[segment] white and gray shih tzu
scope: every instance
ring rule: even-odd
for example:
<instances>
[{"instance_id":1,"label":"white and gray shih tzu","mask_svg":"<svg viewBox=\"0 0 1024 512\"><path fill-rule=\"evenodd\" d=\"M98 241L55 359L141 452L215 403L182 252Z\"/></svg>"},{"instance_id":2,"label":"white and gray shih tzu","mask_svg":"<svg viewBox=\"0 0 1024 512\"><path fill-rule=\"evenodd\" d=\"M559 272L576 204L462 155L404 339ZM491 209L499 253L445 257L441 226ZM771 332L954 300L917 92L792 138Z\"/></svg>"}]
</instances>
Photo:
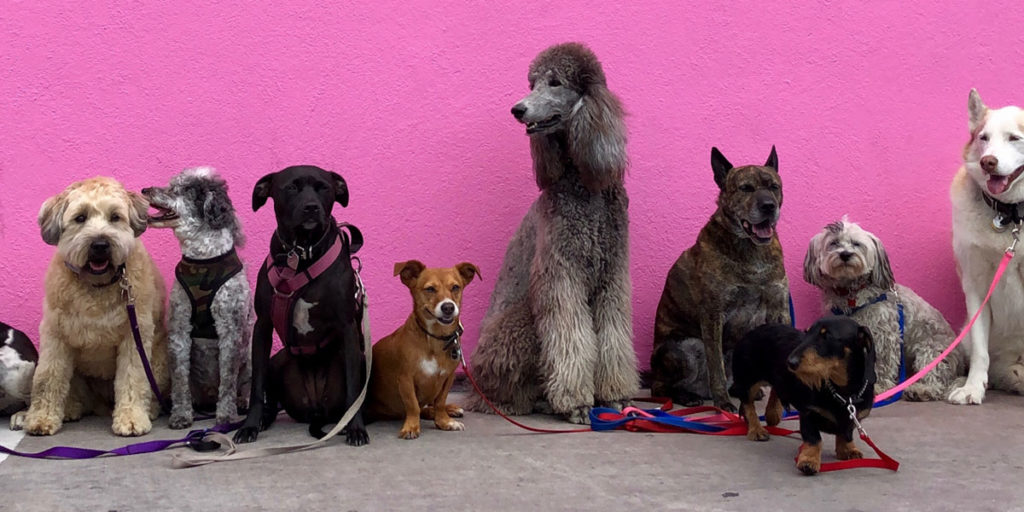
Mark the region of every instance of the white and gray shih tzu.
<instances>
[{"instance_id":1,"label":"white and gray shih tzu","mask_svg":"<svg viewBox=\"0 0 1024 512\"><path fill-rule=\"evenodd\" d=\"M900 351L900 336L898 304L902 304L904 312L904 336L906 375L910 376L941 353L955 337L955 333L941 313L910 289L895 282L887 254L880 240L845 217L841 220L828 225L811 239L804 261L804 280L823 290L823 308L826 313L848 315L870 330L876 343L877 363L876 394L894 387L899 379ZM916 401L938 400L947 396L957 378L966 372L966 356L962 344L932 371L904 392L904 398Z\"/></svg>"}]
</instances>

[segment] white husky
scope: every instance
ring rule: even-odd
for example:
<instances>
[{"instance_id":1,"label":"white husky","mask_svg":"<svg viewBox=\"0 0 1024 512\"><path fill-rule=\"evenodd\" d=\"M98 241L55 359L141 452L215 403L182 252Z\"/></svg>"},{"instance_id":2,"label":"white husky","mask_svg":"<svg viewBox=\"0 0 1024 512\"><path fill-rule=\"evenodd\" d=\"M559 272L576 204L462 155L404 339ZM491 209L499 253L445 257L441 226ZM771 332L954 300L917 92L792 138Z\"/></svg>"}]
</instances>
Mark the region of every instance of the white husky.
<instances>
[{"instance_id":1,"label":"white husky","mask_svg":"<svg viewBox=\"0 0 1024 512\"><path fill-rule=\"evenodd\" d=\"M969 317L977 310L986 294L1000 259L1013 240L1012 229L1024 218L1024 185L1019 178L1024 170L1024 111L1014 105L992 110L985 106L976 90L971 89L968 102L970 139L963 152L964 163L954 178L951 188L953 215L953 245ZM989 383L993 388L1024 394L1024 257L1012 260L1002 280L965 340L970 353L970 366L966 384L949 392L948 401L957 404L981 404ZM1024 244L1017 248L1024 253Z\"/></svg>"}]
</instances>

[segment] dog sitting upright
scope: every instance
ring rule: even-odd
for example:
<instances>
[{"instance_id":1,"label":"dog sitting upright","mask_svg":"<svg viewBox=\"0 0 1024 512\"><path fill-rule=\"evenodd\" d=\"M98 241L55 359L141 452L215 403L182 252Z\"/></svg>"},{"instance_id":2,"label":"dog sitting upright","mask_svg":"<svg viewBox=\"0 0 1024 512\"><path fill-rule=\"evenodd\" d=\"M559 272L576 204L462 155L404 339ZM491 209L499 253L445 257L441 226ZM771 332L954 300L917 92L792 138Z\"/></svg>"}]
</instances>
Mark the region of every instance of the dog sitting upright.
<instances>
[{"instance_id":1,"label":"dog sitting upright","mask_svg":"<svg viewBox=\"0 0 1024 512\"><path fill-rule=\"evenodd\" d=\"M451 431L464 429L463 424L451 418L463 416L462 408L446 402L461 356L460 339L462 328L459 318L463 290L480 271L472 263L461 263L451 268L427 268L419 261L412 260L395 264L394 274L401 276L402 283L408 287L413 297L413 310L404 324L397 330L374 345L368 414L374 418L391 419L405 419L398 436L404 439L414 439L420 435L420 417L433 420L438 429Z\"/></svg>"},{"instance_id":2,"label":"dog sitting upright","mask_svg":"<svg viewBox=\"0 0 1024 512\"><path fill-rule=\"evenodd\" d=\"M28 404L31 392L32 380L38 359L38 353L31 341L24 333L0 321L0 415L12 415L11 424L12 430L21 428L20 422L24 420L16 414L24 409Z\"/></svg>"},{"instance_id":3,"label":"dog sitting upright","mask_svg":"<svg viewBox=\"0 0 1024 512\"><path fill-rule=\"evenodd\" d=\"M733 355L734 382L728 392L741 401L741 411L748 424L748 440L767 441L770 436L760 423L754 404L763 384L770 384L772 389L764 416L768 425L775 426L781 421L783 405L799 410L801 435L803 442L796 464L798 469L809 476L817 473L821 463L821 431L835 434L836 457L841 460L863 458L853 439L854 424L847 407L853 404L858 422L870 414L874 400L875 368L875 347L870 331L848 317L826 317L816 322L806 333L785 325L766 325L755 328L740 340Z\"/></svg>"},{"instance_id":4,"label":"dog sitting upright","mask_svg":"<svg viewBox=\"0 0 1024 512\"><path fill-rule=\"evenodd\" d=\"M259 272L255 297L256 322L252 340L252 380L249 411L244 423L235 436L235 442L251 442L275 420L279 404L294 420L311 424L308 431L315 437L323 437L325 424L337 422L360 395L365 376L363 346L361 288L350 258L362 244L362 235L352 226L347 226L351 238L339 228L331 213L335 201L344 207L348 204L348 187L341 176L314 166L293 166L261 178L254 187L252 201L254 212L273 197L277 226L270 244L270 255ZM346 427L346 442L358 446L368 443L362 412L357 411ZM275 330L285 346L271 358L272 334Z\"/></svg>"},{"instance_id":5,"label":"dog sitting upright","mask_svg":"<svg viewBox=\"0 0 1024 512\"><path fill-rule=\"evenodd\" d=\"M716 148L712 149L711 164L720 193L717 200L718 208L700 232L695 245L681 254L669 272L657 310L651 366L653 375L652 395L667 396L680 403L692 404L710 396L717 407L735 411L727 395L727 361L735 342L754 326L766 323L789 323L788 295L789 288L783 265L783 255L776 231L783 199L780 176L777 171L777 156L774 146L764 166L751 165L734 168Z\"/></svg>"},{"instance_id":6,"label":"dog sitting upright","mask_svg":"<svg viewBox=\"0 0 1024 512\"><path fill-rule=\"evenodd\" d=\"M192 426L194 405L202 409L216 408L215 418L218 424L230 423L237 414L239 402L244 406L248 401L250 371L249 322L251 308L250 289L243 265L234 248L244 245L244 236L227 192L227 184L213 169L202 167L186 170L174 177L167 188L155 187L143 189L143 193L160 214L149 218L150 227L172 228L181 246L182 258L176 267L170 300L169 336L172 365L172 409L168 425L175 430Z\"/></svg>"}]
</instances>

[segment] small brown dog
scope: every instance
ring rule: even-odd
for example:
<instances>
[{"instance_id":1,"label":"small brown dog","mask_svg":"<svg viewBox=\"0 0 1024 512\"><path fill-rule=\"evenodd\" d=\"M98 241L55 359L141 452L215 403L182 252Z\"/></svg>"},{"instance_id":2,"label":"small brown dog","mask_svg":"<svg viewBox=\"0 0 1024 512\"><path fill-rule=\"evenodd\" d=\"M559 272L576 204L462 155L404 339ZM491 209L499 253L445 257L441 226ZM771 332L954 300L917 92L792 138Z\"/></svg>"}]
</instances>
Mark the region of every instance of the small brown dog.
<instances>
[{"instance_id":1,"label":"small brown dog","mask_svg":"<svg viewBox=\"0 0 1024 512\"><path fill-rule=\"evenodd\" d=\"M472 263L461 263L451 268L427 268L419 261L411 260L395 264L394 273L409 288L413 298L414 310L400 328L374 345L368 411L369 416L374 419L405 419L398 437L405 439L416 439L420 434L420 418L433 419L438 429L451 431L464 429L463 423L452 419L463 416L462 408L446 402L461 356L459 340L462 330L459 318L463 288L480 272Z\"/></svg>"}]
</instances>

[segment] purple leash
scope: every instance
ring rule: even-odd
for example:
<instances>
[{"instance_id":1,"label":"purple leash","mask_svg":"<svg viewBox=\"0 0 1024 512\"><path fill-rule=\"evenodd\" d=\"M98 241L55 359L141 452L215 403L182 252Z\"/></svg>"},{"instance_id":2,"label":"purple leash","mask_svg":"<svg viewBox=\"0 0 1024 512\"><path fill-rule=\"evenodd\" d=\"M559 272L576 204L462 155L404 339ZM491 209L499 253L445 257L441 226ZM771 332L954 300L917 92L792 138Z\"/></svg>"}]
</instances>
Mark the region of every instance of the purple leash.
<instances>
[{"instance_id":1,"label":"purple leash","mask_svg":"<svg viewBox=\"0 0 1024 512\"><path fill-rule=\"evenodd\" d=\"M134 341L151 388L158 402L166 413L169 409L169 403L165 401L159 389L149 361L142 343L135 305L135 298L132 292L132 288L126 277L123 277L119 283L127 300L126 309Z\"/></svg>"},{"instance_id":2,"label":"purple leash","mask_svg":"<svg viewBox=\"0 0 1024 512\"><path fill-rule=\"evenodd\" d=\"M205 436L211 432L227 433L240 427L242 422L217 425L209 428L193 430L181 439L169 440L155 440L132 444L109 450L103 450L64 446L58 446L34 453L20 452L0 445L0 453L23 457L39 459L69 459L73 460L90 459L108 455L113 456L135 455L160 451L179 444L190 447L198 451L211 451L217 449L219 444L209 441L204 441Z\"/></svg>"}]
</instances>

